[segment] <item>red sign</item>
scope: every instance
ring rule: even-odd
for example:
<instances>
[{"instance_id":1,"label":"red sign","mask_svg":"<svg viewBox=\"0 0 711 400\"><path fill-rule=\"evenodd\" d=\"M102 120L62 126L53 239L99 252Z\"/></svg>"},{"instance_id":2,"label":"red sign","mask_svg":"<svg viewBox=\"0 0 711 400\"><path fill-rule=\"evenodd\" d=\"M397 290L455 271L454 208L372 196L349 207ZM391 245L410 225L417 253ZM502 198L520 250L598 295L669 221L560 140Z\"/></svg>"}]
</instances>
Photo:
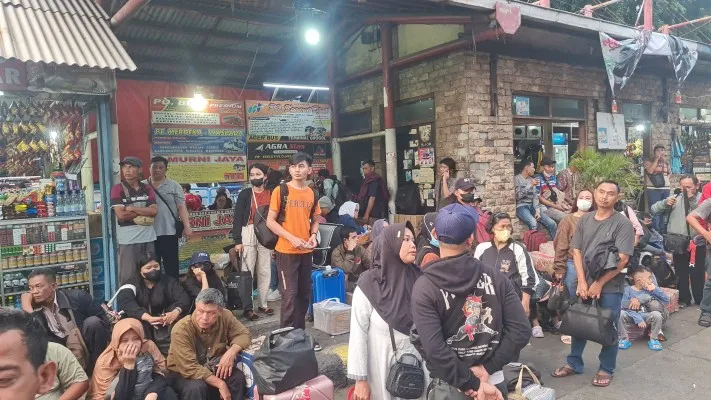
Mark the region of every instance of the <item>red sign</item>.
<instances>
[{"instance_id":1,"label":"red sign","mask_svg":"<svg viewBox=\"0 0 711 400\"><path fill-rule=\"evenodd\" d=\"M521 24L521 16L520 7L502 2L497 2L495 10L496 21L506 34L514 34L519 28Z\"/></svg>"},{"instance_id":2,"label":"red sign","mask_svg":"<svg viewBox=\"0 0 711 400\"><path fill-rule=\"evenodd\" d=\"M0 90L27 90L28 84L26 63L16 60L8 60L0 59Z\"/></svg>"}]
</instances>

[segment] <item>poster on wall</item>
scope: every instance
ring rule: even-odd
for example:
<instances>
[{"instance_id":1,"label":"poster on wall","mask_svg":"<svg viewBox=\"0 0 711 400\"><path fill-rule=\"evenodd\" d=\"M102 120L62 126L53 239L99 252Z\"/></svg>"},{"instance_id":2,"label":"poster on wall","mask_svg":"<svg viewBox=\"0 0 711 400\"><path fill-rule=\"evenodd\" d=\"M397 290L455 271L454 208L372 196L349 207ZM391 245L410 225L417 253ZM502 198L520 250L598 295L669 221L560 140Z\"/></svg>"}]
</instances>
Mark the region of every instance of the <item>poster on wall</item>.
<instances>
[{"instance_id":1,"label":"poster on wall","mask_svg":"<svg viewBox=\"0 0 711 400\"><path fill-rule=\"evenodd\" d=\"M246 113L249 142L270 142L293 141L327 142L331 137L331 111L329 105L309 103L273 101L248 101L246 103Z\"/></svg>"},{"instance_id":2,"label":"poster on wall","mask_svg":"<svg viewBox=\"0 0 711 400\"><path fill-rule=\"evenodd\" d=\"M514 113L519 116L530 116L530 99L527 97L519 96L515 96L513 100L515 108Z\"/></svg>"},{"instance_id":3,"label":"poster on wall","mask_svg":"<svg viewBox=\"0 0 711 400\"><path fill-rule=\"evenodd\" d=\"M181 183L239 182L246 180L247 149L244 113L244 107L241 101L207 99L201 104L196 104L193 98L160 97L151 99L151 124L152 154L165 156L170 162L170 177Z\"/></svg>"},{"instance_id":4,"label":"poster on wall","mask_svg":"<svg viewBox=\"0 0 711 400\"><path fill-rule=\"evenodd\" d=\"M597 122L597 133L598 149L615 150L625 150L627 147L627 143L624 116L621 114L615 114L598 112L596 116Z\"/></svg>"},{"instance_id":5,"label":"poster on wall","mask_svg":"<svg viewBox=\"0 0 711 400\"><path fill-rule=\"evenodd\" d=\"M192 254L198 251L204 251L214 255L223 253L223 247L233 244L234 242L231 236L231 232L233 221L234 210L221 210L217 211L201 211L189 213L190 223L194 233L193 237L188 241L181 239L179 250L179 265L181 274L187 272Z\"/></svg>"}]
</instances>

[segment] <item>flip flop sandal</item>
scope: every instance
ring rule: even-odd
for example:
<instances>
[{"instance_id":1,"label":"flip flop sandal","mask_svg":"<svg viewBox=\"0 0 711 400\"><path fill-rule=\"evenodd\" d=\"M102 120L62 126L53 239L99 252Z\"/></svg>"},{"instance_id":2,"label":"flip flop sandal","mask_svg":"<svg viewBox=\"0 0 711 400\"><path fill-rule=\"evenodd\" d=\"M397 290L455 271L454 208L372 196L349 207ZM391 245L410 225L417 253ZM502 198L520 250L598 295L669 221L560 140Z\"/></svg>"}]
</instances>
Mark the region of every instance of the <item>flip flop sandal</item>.
<instances>
[{"instance_id":1,"label":"flip flop sandal","mask_svg":"<svg viewBox=\"0 0 711 400\"><path fill-rule=\"evenodd\" d=\"M629 349L632 345L632 343L628 340L619 340L618 347L620 349L624 349L622 350Z\"/></svg>"},{"instance_id":2,"label":"flip flop sandal","mask_svg":"<svg viewBox=\"0 0 711 400\"><path fill-rule=\"evenodd\" d=\"M259 311L264 313L270 316L274 315L274 311L273 309L269 307L265 308L259 307L258 309Z\"/></svg>"},{"instance_id":3,"label":"flip flop sandal","mask_svg":"<svg viewBox=\"0 0 711 400\"><path fill-rule=\"evenodd\" d=\"M648 342L648 346L649 350L656 351L660 351L662 350L662 346L658 340L654 339L650 339Z\"/></svg>"},{"instance_id":4,"label":"flip flop sandal","mask_svg":"<svg viewBox=\"0 0 711 400\"><path fill-rule=\"evenodd\" d=\"M592 385L596 387L606 387L610 385L613 379L613 375L608 375L597 372L592 382Z\"/></svg>"},{"instance_id":5,"label":"flip flop sandal","mask_svg":"<svg viewBox=\"0 0 711 400\"><path fill-rule=\"evenodd\" d=\"M572 337L567 335L562 335L561 338L561 342L567 345L571 345L572 341Z\"/></svg>"},{"instance_id":6,"label":"flip flop sandal","mask_svg":"<svg viewBox=\"0 0 711 400\"><path fill-rule=\"evenodd\" d=\"M706 312L702 312L701 316L699 317L698 324L699 325L703 327L711 327L711 313Z\"/></svg>"},{"instance_id":7,"label":"flip flop sandal","mask_svg":"<svg viewBox=\"0 0 711 400\"><path fill-rule=\"evenodd\" d=\"M552 373L551 374L552 377L557 378L562 378L574 375L575 375L579 374L573 370L570 366L566 365L557 369Z\"/></svg>"}]
</instances>

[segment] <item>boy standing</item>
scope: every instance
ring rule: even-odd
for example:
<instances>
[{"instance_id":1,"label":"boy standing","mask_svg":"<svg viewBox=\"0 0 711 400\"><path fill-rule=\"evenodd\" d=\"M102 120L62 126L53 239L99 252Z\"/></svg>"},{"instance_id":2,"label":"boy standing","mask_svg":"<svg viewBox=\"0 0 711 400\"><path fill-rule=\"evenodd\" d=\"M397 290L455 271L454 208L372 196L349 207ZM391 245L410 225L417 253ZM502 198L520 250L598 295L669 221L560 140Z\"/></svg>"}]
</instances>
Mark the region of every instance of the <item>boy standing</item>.
<instances>
[{"instance_id":1,"label":"boy standing","mask_svg":"<svg viewBox=\"0 0 711 400\"><path fill-rule=\"evenodd\" d=\"M314 191L306 185L307 178L312 172L312 156L299 151L290 158L289 172L292 178L289 183L276 187L272 193L269 213L267 219L267 227L279 237L275 250L282 297L281 310L281 327L305 328L305 317L308 309L311 290L312 253L317 244L318 222L317 218L320 214L318 199ZM284 188L288 190L286 196L281 195ZM282 204L284 196L287 204Z\"/></svg>"}]
</instances>

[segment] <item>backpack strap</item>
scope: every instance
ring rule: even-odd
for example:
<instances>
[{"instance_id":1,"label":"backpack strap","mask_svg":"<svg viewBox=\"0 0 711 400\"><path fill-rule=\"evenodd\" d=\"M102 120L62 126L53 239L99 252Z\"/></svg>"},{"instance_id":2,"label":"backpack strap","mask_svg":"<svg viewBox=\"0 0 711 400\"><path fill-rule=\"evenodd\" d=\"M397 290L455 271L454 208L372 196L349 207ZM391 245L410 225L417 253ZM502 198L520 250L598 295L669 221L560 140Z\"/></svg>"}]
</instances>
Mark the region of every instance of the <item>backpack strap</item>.
<instances>
[{"instance_id":1,"label":"backpack strap","mask_svg":"<svg viewBox=\"0 0 711 400\"><path fill-rule=\"evenodd\" d=\"M285 219L286 205L288 201L288 196L289 192L288 185L283 182L279 184L281 200L280 201L280 207L279 212L277 216L277 220L281 225Z\"/></svg>"}]
</instances>

